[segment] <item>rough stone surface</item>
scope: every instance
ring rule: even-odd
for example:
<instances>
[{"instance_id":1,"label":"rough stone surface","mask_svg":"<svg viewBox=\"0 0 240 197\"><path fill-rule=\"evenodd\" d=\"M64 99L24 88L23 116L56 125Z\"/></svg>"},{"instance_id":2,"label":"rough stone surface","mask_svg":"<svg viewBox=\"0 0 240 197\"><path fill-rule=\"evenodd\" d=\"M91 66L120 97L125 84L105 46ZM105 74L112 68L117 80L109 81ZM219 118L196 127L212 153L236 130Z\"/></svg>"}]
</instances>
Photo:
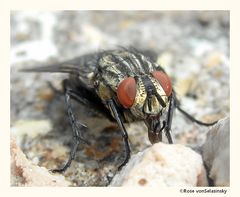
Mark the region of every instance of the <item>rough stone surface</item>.
<instances>
[{"instance_id":1,"label":"rough stone surface","mask_svg":"<svg viewBox=\"0 0 240 197\"><path fill-rule=\"evenodd\" d=\"M67 77L65 74L37 73L21 73L18 69L58 62L88 53L106 49L111 49L120 46L131 46L141 49L149 49L158 54L158 60L172 79L174 86L183 108L199 120L211 122L229 115L229 12L224 11L108 11L24 11L11 11L11 18L11 102L11 125L12 131L22 131L22 135L16 136L17 143L28 159L36 165L51 169L62 166L68 158L72 140L72 132L69 123L63 97L53 91L46 82L51 82L55 88L61 90L61 81ZM75 160L67 171L62 175L74 186L107 186L117 171L118 165L122 162L124 154L124 147L119 129L94 113L91 109L86 108L78 103L73 103L77 119L89 127L83 135L90 141L90 146L80 144ZM172 122L172 132L175 143L189 145L193 147L202 145L205 140L208 128L192 123L176 110ZM147 128L140 122L127 126L131 149L133 154L143 150L150 146L147 134ZM46 120L50 123L50 127L39 124L39 120ZM41 135L35 135L35 131L41 131ZM19 121L23 122L27 128L22 127ZM43 127L47 131L42 131Z\"/></svg>"},{"instance_id":2,"label":"rough stone surface","mask_svg":"<svg viewBox=\"0 0 240 197\"><path fill-rule=\"evenodd\" d=\"M20 145L24 139L25 138L33 139L40 135L46 135L52 128L50 121L46 120L18 120L11 128L11 134L17 139L17 143Z\"/></svg>"},{"instance_id":3,"label":"rough stone surface","mask_svg":"<svg viewBox=\"0 0 240 197\"><path fill-rule=\"evenodd\" d=\"M203 164L202 159L200 155L189 148L179 144L175 145L170 145L161 143L157 143L143 152L134 155L127 165L123 168L121 172L115 176L110 185L111 186L154 186L158 187L165 186L179 186L183 187L194 186L207 186L207 181L205 171Z\"/></svg>"},{"instance_id":4,"label":"rough stone surface","mask_svg":"<svg viewBox=\"0 0 240 197\"><path fill-rule=\"evenodd\" d=\"M65 180L64 176L60 175L52 175L46 168L37 166L31 163L26 157L19 147L18 147L14 138L11 138L11 185L14 186L69 186L70 184L71 183Z\"/></svg>"},{"instance_id":5,"label":"rough stone surface","mask_svg":"<svg viewBox=\"0 0 240 197\"><path fill-rule=\"evenodd\" d=\"M223 119L208 132L206 141L202 147L202 151L203 159L209 171L209 176L213 181L215 186L230 186L230 120L228 116L227 118Z\"/></svg>"}]
</instances>

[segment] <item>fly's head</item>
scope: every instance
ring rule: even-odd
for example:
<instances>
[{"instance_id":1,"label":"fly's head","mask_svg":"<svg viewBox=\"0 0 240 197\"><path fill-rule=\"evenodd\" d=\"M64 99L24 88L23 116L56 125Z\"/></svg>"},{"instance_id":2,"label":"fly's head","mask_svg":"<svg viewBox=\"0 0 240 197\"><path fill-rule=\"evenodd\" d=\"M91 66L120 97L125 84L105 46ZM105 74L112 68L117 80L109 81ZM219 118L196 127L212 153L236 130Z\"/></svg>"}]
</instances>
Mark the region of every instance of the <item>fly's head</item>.
<instances>
[{"instance_id":1,"label":"fly's head","mask_svg":"<svg viewBox=\"0 0 240 197\"><path fill-rule=\"evenodd\" d=\"M172 93L172 87L171 80L165 72L161 71L154 71L147 75L131 76L122 80L119 84L117 90L117 97L120 104L125 108L130 110L133 116L137 117L136 118L144 120L148 127L150 133L151 132L155 135L161 129L160 126L159 119L163 110L167 108L169 101L169 99ZM150 142L154 143L154 136L152 136L153 139L151 140L149 135Z\"/></svg>"},{"instance_id":2,"label":"fly's head","mask_svg":"<svg viewBox=\"0 0 240 197\"><path fill-rule=\"evenodd\" d=\"M119 84L117 90L117 97L120 104L125 108L130 110L136 117L140 117L144 119L149 117L153 117L158 116L161 111L168 105L169 99L172 92L172 88L171 81L167 74L162 71L155 71L148 75L135 76L133 77L131 76L122 80Z\"/></svg>"}]
</instances>

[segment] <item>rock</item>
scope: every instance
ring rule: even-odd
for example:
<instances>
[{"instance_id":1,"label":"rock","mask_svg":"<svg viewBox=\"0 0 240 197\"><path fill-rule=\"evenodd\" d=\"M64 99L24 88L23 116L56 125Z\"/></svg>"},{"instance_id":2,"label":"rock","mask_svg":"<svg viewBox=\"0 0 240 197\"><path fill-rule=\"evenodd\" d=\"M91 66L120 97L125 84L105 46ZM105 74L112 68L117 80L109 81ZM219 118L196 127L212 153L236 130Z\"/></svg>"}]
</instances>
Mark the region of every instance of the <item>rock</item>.
<instances>
[{"instance_id":1,"label":"rock","mask_svg":"<svg viewBox=\"0 0 240 197\"><path fill-rule=\"evenodd\" d=\"M63 175L54 175L52 174L45 168L34 165L29 161L19 147L18 147L14 138L11 138L11 185L14 186L69 186L70 182L66 181Z\"/></svg>"},{"instance_id":2,"label":"rock","mask_svg":"<svg viewBox=\"0 0 240 197\"><path fill-rule=\"evenodd\" d=\"M208 132L206 141L202 147L202 151L203 159L206 165L209 170L209 176L213 181L215 186L229 186L230 184L230 121L229 117L226 118L221 120Z\"/></svg>"},{"instance_id":3,"label":"rock","mask_svg":"<svg viewBox=\"0 0 240 197\"><path fill-rule=\"evenodd\" d=\"M17 144L21 144L22 139L25 135L31 138L34 138L39 135L43 135L49 132L52 128L51 122L48 120L18 120L18 121L14 123L14 124L11 128L11 133L17 140Z\"/></svg>"},{"instance_id":4,"label":"rock","mask_svg":"<svg viewBox=\"0 0 240 197\"><path fill-rule=\"evenodd\" d=\"M129 162L113 179L110 186L172 186L179 186L183 187L190 186L207 186L207 181L205 171L202 160L200 155L189 148L179 144L173 145L166 144L162 143L157 143L144 151L137 154L132 157Z\"/></svg>"}]
</instances>

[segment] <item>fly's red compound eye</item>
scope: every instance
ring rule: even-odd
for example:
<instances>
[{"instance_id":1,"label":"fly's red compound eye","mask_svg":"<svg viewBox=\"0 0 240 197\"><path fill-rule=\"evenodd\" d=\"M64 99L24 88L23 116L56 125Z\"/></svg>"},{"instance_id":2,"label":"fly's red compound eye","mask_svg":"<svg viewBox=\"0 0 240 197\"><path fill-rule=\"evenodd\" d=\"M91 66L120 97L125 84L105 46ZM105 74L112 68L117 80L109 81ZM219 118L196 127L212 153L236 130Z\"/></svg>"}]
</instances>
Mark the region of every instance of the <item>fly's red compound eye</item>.
<instances>
[{"instance_id":1,"label":"fly's red compound eye","mask_svg":"<svg viewBox=\"0 0 240 197\"><path fill-rule=\"evenodd\" d=\"M162 87L165 92L167 96L170 96L172 92L172 86L171 81L167 74L161 71L156 71L152 72L153 77L158 80L158 81Z\"/></svg>"},{"instance_id":2,"label":"fly's red compound eye","mask_svg":"<svg viewBox=\"0 0 240 197\"><path fill-rule=\"evenodd\" d=\"M120 82L120 83L117 89L117 96L119 101L123 107L128 108L130 108L133 104L135 99L136 93L136 82L134 78L133 77L129 77Z\"/></svg>"}]
</instances>

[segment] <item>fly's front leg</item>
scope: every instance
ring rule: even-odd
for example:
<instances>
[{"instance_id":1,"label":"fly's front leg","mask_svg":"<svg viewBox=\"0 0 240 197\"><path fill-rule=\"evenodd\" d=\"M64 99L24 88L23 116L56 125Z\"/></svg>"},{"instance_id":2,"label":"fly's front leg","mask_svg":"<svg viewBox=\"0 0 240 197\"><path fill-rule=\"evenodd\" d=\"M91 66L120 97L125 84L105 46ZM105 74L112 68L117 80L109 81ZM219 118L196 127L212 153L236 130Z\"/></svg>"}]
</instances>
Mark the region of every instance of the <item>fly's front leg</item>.
<instances>
[{"instance_id":1,"label":"fly's front leg","mask_svg":"<svg viewBox=\"0 0 240 197\"><path fill-rule=\"evenodd\" d=\"M165 129L165 134L167 138L169 143L172 144L173 144L173 142L172 137L170 132L171 132L172 119L175 106L175 94L173 90L171 97L170 98L170 102L168 111L166 124Z\"/></svg>"},{"instance_id":2,"label":"fly's front leg","mask_svg":"<svg viewBox=\"0 0 240 197\"><path fill-rule=\"evenodd\" d=\"M123 123L119 114L117 110L117 108L113 100L109 100L107 103L113 114L121 130L122 135L124 143L126 153L125 151L125 158L124 160L118 168L119 171L128 161L130 157L130 148L128 140L128 135Z\"/></svg>"},{"instance_id":3,"label":"fly's front leg","mask_svg":"<svg viewBox=\"0 0 240 197\"><path fill-rule=\"evenodd\" d=\"M180 103L177 99L175 93L174 95L176 102L175 107L184 115L193 122L194 122L200 125L207 126L211 126L217 123L219 121L210 122L212 123L207 123L200 121L196 119L191 115L184 110L180 107Z\"/></svg>"},{"instance_id":4,"label":"fly's front leg","mask_svg":"<svg viewBox=\"0 0 240 197\"><path fill-rule=\"evenodd\" d=\"M74 160L78 146L80 142L81 141L88 144L88 143L82 136L82 129L87 126L77 122L72 109L71 98L72 97L76 97L77 95L72 89L68 80L64 80L63 83L64 89L65 101L67 109L69 120L72 128L73 134L73 145L72 145L68 161L65 164L62 168L58 169L50 170L53 172L62 172L66 170L71 164L72 160Z\"/></svg>"},{"instance_id":5,"label":"fly's front leg","mask_svg":"<svg viewBox=\"0 0 240 197\"><path fill-rule=\"evenodd\" d=\"M200 125L207 126L211 126L217 123L218 121L213 122L211 123L207 123L200 121L196 119L185 111L178 105L176 106L179 111L189 119L193 122L194 122Z\"/></svg>"}]
</instances>

